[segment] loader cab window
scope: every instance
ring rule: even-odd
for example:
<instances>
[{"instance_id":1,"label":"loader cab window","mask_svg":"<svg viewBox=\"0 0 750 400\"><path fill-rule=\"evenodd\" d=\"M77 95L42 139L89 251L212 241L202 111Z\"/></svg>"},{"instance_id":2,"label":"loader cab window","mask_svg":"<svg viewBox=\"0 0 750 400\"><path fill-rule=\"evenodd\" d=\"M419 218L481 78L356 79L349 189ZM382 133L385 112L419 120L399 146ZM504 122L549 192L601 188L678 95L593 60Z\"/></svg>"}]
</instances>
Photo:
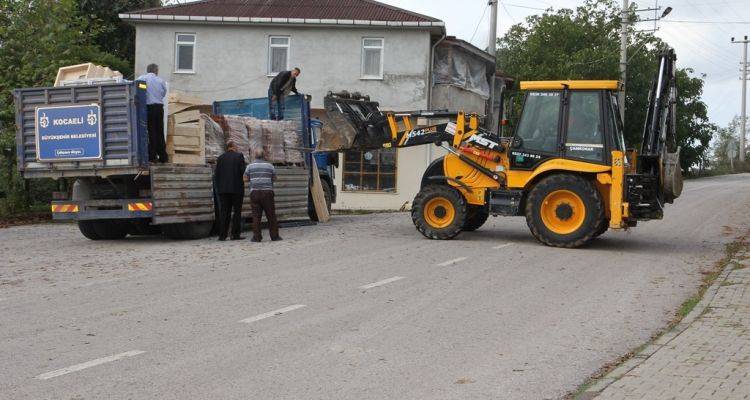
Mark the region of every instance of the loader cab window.
<instances>
[{"instance_id":1,"label":"loader cab window","mask_svg":"<svg viewBox=\"0 0 750 400\"><path fill-rule=\"evenodd\" d=\"M610 116L608 119L611 126L611 135L607 138L611 138L612 148L613 150L626 151L626 146L624 138L624 132L623 123L620 117L620 114L617 97L614 93L610 93L609 98L609 104Z\"/></svg>"},{"instance_id":2,"label":"loader cab window","mask_svg":"<svg viewBox=\"0 0 750 400\"><path fill-rule=\"evenodd\" d=\"M605 150L604 131L600 91L574 91L569 94L567 129L567 134L565 142L565 157L581 159L588 161L605 162Z\"/></svg>"},{"instance_id":3,"label":"loader cab window","mask_svg":"<svg viewBox=\"0 0 750 400\"><path fill-rule=\"evenodd\" d=\"M544 153L557 153L558 143L558 130L560 113L561 97L561 92L529 92L526 97L520 121L516 133L516 140L514 140L516 147L526 150L534 151Z\"/></svg>"}]
</instances>

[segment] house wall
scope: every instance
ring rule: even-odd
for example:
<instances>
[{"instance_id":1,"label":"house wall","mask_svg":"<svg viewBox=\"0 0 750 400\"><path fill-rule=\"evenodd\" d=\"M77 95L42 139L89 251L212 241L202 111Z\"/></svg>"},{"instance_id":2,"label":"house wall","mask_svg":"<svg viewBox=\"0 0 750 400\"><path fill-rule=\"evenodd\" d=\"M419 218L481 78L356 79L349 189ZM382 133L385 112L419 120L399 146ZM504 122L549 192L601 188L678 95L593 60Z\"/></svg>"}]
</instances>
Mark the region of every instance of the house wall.
<instances>
[{"instance_id":1,"label":"house wall","mask_svg":"<svg viewBox=\"0 0 750 400\"><path fill-rule=\"evenodd\" d=\"M168 81L171 89L188 92L207 101L262 97L266 95L271 76L267 76L268 54L268 37L274 35L287 35L291 37L289 56L290 67L298 66L303 70L296 84L300 92L312 95L312 108L322 108L324 96L330 91L348 90L361 92L380 102L382 109L399 110L426 109L431 44L430 33L426 30L394 29L322 28L193 24L137 23L136 28L136 75L143 73L147 64L154 63L160 65L160 75ZM336 171L337 201L334 207L340 209L397 209L414 198L419 189L421 177L433 153L426 145L413 148L398 149L396 191L392 193L342 191L342 174L340 169ZM384 37L383 80L361 80L362 37ZM196 33L195 62L195 74L175 73L175 34L179 33Z\"/></svg>"}]
</instances>

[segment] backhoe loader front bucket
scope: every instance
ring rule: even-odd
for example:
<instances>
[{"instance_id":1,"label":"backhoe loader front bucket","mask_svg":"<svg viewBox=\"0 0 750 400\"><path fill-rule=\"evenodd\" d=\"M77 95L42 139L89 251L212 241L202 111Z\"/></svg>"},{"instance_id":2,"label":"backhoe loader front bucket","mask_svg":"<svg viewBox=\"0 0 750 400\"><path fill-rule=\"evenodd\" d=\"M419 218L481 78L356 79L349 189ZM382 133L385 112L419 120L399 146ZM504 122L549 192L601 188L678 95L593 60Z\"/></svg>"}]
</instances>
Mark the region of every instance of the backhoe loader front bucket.
<instances>
[{"instance_id":1,"label":"backhoe loader front bucket","mask_svg":"<svg viewBox=\"0 0 750 400\"><path fill-rule=\"evenodd\" d=\"M320 137L315 150L322 151L367 150L382 148L390 139L386 116L378 108L379 104L370 100L369 96L363 96L357 93L341 92L337 93L329 93L324 99L324 104L326 115Z\"/></svg>"}]
</instances>

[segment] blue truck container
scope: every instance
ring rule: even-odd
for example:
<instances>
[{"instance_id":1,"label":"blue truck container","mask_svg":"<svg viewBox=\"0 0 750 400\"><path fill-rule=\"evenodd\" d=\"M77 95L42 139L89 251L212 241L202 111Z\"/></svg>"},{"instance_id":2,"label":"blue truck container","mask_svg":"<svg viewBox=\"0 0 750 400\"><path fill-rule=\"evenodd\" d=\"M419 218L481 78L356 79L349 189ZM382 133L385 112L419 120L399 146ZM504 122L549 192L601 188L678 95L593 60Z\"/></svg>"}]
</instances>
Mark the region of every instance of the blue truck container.
<instances>
[{"instance_id":1,"label":"blue truck container","mask_svg":"<svg viewBox=\"0 0 750 400\"><path fill-rule=\"evenodd\" d=\"M148 170L148 153L147 148L145 83L132 82L81 86L14 89L16 129L17 128L16 142L18 169L25 178L54 178L86 176L103 176L129 174L136 174ZM41 129L45 124L45 115L40 114L37 119L37 109L50 110L90 106L96 105L100 111L98 118L101 156L96 159L84 159L62 155L52 160L40 161L37 152L37 129ZM50 129L54 121L49 121Z\"/></svg>"}]
</instances>

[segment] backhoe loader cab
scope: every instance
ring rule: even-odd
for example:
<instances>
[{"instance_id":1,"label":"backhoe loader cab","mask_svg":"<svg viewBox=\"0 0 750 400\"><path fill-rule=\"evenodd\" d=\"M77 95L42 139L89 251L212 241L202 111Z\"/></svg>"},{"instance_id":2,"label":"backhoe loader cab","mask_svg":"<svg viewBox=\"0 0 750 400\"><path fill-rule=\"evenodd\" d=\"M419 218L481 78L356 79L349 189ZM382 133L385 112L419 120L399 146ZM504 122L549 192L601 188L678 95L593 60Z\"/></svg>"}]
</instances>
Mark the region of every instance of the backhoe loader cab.
<instances>
[{"instance_id":1,"label":"backhoe loader cab","mask_svg":"<svg viewBox=\"0 0 750 400\"><path fill-rule=\"evenodd\" d=\"M452 239L463 231L472 231L481 227L489 216L524 216L531 232L541 243L558 247L579 247L610 229L624 229L635 226L638 221L663 218L663 206L679 196L682 185L679 164L679 149L675 144L675 106L674 51L666 48L659 60L659 72L653 82L641 151L626 152L616 95L620 87L618 81L543 81L521 82L520 88L524 93L523 106L513 138L500 138L479 126L479 116L475 114L427 111L395 113L383 112L369 98L331 93L325 99L326 109L338 125L345 125L346 140L329 140L328 143L342 142L355 143L347 148L406 147L429 144L441 146L449 153L431 164L423 175L421 189L412 202L411 217L418 231L431 239ZM443 122L425 126L412 126L416 118Z\"/></svg>"}]
</instances>

